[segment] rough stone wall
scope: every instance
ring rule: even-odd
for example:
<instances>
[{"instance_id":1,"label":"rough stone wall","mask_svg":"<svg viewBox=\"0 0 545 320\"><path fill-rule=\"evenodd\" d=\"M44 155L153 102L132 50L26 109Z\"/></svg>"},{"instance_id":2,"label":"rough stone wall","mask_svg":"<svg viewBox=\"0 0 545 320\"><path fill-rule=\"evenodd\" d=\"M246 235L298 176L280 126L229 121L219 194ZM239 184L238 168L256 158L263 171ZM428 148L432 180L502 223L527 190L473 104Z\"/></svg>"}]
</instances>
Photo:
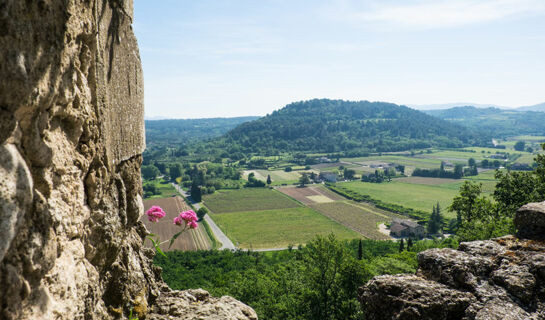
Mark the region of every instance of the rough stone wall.
<instances>
[{"instance_id":1,"label":"rough stone wall","mask_svg":"<svg viewBox=\"0 0 545 320\"><path fill-rule=\"evenodd\" d=\"M229 297L213 298L201 291L176 292L169 289L160 279L160 269L152 265L153 251L143 248L142 244L147 231L139 219L143 212L140 175L141 155L144 149L143 96L142 72L136 40L132 31L132 0L0 0L0 319L111 319L126 318L131 308L140 319L212 318L239 319L256 318L252 309Z\"/></svg>"},{"instance_id":2,"label":"rough stone wall","mask_svg":"<svg viewBox=\"0 0 545 320\"><path fill-rule=\"evenodd\" d=\"M508 236L490 240L461 243L458 250L446 249L433 249L422 252L418 256L419 268L416 275L388 275L376 277L359 290L360 301L369 320L390 319L443 319L514 320L545 319L545 202L528 204L516 212L515 225L518 231L517 236Z\"/></svg>"}]
</instances>

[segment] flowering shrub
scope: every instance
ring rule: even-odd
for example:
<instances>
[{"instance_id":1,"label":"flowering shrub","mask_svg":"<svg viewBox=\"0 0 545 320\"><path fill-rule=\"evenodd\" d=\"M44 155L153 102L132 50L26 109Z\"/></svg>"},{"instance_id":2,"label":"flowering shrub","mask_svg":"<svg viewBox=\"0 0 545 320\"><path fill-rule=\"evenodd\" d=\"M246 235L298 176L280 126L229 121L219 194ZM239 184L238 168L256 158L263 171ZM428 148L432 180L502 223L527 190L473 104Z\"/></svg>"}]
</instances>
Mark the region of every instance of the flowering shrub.
<instances>
[{"instance_id":1,"label":"flowering shrub","mask_svg":"<svg viewBox=\"0 0 545 320\"><path fill-rule=\"evenodd\" d=\"M169 249L174 242L182 233L188 229L194 229L198 227L197 221L198 219L197 215L192 209L187 211L181 212L178 216L173 219L173 223L178 226L183 227L181 231L173 235L171 239L161 242L158 236L152 234L148 235L148 239L152 242L157 252L164 256L166 256L159 246L169 241ZM155 223L165 216L166 214L162 208L158 206L153 206L145 212L148 217L148 220Z\"/></svg>"}]
</instances>

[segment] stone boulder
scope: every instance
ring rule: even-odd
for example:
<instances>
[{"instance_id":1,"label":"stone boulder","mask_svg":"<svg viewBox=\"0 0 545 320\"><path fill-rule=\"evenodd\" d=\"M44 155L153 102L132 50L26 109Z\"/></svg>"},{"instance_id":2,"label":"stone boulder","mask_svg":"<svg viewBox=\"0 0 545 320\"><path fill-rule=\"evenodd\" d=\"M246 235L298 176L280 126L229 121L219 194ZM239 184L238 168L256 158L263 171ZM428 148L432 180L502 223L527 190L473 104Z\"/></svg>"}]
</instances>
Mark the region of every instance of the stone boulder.
<instances>
[{"instance_id":1,"label":"stone boulder","mask_svg":"<svg viewBox=\"0 0 545 320\"><path fill-rule=\"evenodd\" d=\"M377 276L359 289L359 298L368 319L375 320L397 319L412 320L420 319L501 320L545 319L545 241L543 237L545 210L545 203L533 203L522 207L516 214L515 224L518 231L517 236L507 236L490 240L461 243L458 250L448 249L431 249L418 254L418 270L416 275Z\"/></svg>"}]
</instances>

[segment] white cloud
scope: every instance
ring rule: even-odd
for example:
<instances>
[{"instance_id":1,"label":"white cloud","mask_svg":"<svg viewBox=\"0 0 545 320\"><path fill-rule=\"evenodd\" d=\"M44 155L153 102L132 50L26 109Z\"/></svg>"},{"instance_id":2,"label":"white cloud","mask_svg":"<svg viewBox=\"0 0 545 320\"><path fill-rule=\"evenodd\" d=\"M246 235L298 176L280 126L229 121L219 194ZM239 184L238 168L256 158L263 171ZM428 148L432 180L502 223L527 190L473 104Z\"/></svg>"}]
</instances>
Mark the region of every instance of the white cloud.
<instances>
[{"instance_id":1,"label":"white cloud","mask_svg":"<svg viewBox=\"0 0 545 320\"><path fill-rule=\"evenodd\" d=\"M437 0L421 0L419 1L413 1L409 4L385 5L381 2L367 10L350 14L350 18L360 21L378 23L403 27L426 29L453 27L489 22L509 18L540 14L543 14L545 10L545 1L541 0Z\"/></svg>"}]
</instances>

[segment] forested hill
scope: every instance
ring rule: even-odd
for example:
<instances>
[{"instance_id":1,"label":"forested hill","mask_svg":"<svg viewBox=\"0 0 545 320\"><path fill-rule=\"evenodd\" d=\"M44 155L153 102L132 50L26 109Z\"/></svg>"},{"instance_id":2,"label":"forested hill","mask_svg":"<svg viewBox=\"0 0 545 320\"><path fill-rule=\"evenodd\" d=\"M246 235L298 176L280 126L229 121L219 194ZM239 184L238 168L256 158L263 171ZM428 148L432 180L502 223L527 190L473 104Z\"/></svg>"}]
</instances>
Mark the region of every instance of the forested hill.
<instances>
[{"instance_id":1,"label":"forested hill","mask_svg":"<svg viewBox=\"0 0 545 320\"><path fill-rule=\"evenodd\" d=\"M545 135L545 112L527 111L520 111L516 109L482 108L478 108L472 106L456 107L448 109L438 110L428 110L423 112L454 123L458 123L477 130L481 130L489 133L497 138L520 135Z\"/></svg>"},{"instance_id":2,"label":"forested hill","mask_svg":"<svg viewBox=\"0 0 545 320\"><path fill-rule=\"evenodd\" d=\"M251 116L247 117L221 118L185 119L153 120L145 120L146 138L147 146L174 146L185 145L212 138L218 137L224 134L238 125L245 122L257 119L260 117Z\"/></svg>"},{"instance_id":3,"label":"forested hill","mask_svg":"<svg viewBox=\"0 0 545 320\"><path fill-rule=\"evenodd\" d=\"M266 153L273 154L284 151L336 152L355 153L397 151L436 146L441 147L456 147L485 144L488 138L464 127L436 118L419 111L390 103L361 101L357 102L338 100L317 99L293 103L260 119L242 124L227 133L222 140L228 145L244 152Z\"/></svg>"}]
</instances>

